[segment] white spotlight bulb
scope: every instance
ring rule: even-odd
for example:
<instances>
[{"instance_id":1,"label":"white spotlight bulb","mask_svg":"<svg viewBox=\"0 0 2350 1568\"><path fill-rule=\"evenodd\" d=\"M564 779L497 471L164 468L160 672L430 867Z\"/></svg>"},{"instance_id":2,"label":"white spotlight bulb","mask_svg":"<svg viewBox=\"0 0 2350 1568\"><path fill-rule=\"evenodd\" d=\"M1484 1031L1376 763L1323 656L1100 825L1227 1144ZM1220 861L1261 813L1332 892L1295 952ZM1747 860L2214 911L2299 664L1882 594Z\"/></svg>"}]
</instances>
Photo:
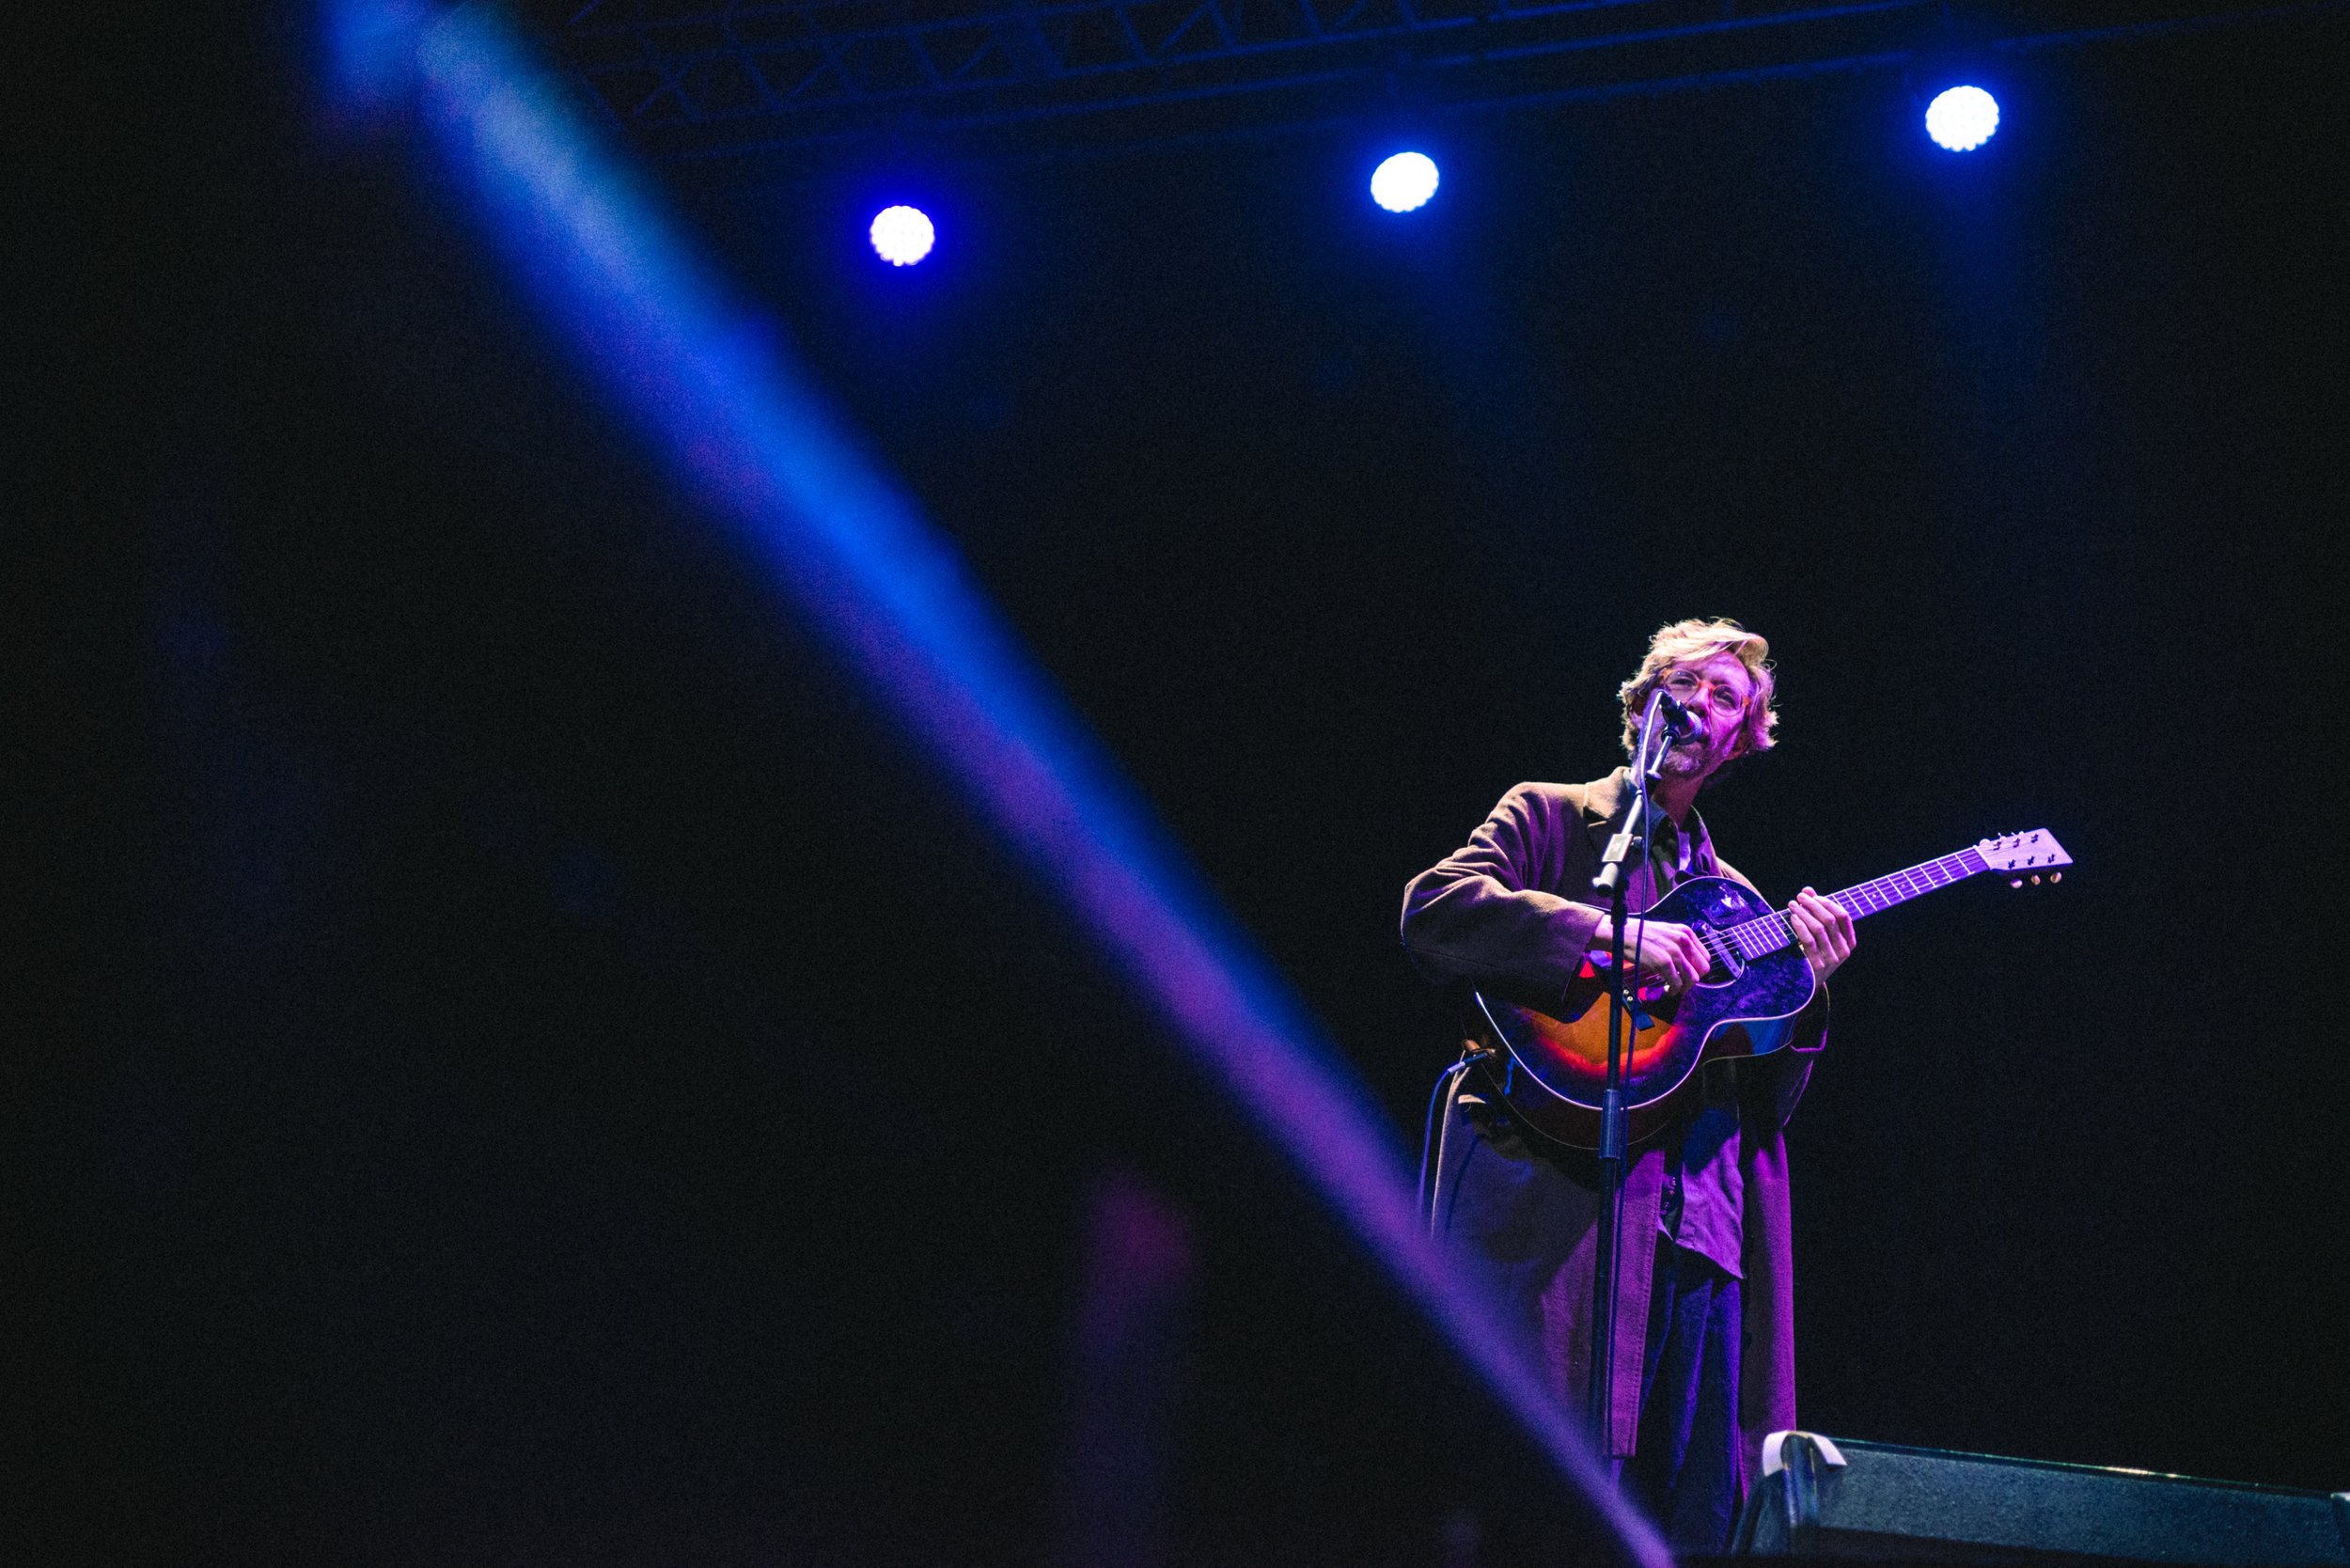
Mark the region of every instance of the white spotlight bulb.
<instances>
[{"instance_id":1,"label":"white spotlight bulb","mask_svg":"<svg viewBox=\"0 0 2350 1568\"><path fill-rule=\"evenodd\" d=\"M936 237L932 223L918 208L896 204L881 212L873 218L869 234L875 252L893 266L908 266L920 261L931 252Z\"/></svg>"},{"instance_id":2,"label":"white spotlight bulb","mask_svg":"<svg viewBox=\"0 0 2350 1568\"><path fill-rule=\"evenodd\" d=\"M1982 145L1997 132L1999 117L1998 103L1988 91L1973 86L1961 86L1946 89L1931 101L1925 115L1926 131L1933 141L1950 151L1969 151Z\"/></svg>"},{"instance_id":3,"label":"white spotlight bulb","mask_svg":"<svg viewBox=\"0 0 2350 1568\"><path fill-rule=\"evenodd\" d=\"M1426 203L1436 191L1440 177L1434 161L1420 152L1409 151L1392 155L1380 164L1371 179L1371 193L1375 202L1391 212L1410 212Z\"/></svg>"}]
</instances>

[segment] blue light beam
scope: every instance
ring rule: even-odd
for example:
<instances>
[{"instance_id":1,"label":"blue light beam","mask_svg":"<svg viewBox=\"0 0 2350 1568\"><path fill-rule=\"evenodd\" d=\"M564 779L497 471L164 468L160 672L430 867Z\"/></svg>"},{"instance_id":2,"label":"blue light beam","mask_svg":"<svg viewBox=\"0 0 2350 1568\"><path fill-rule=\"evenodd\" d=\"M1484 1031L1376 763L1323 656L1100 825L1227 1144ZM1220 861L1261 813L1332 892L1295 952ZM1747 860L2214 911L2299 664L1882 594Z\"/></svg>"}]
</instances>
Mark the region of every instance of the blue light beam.
<instances>
[{"instance_id":1,"label":"blue light beam","mask_svg":"<svg viewBox=\"0 0 2350 1568\"><path fill-rule=\"evenodd\" d=\"M919 738L1206 1069L1245 1106L1482 1377L1643 1568L1671 1568L1656 1531L1617 1494L1516 1335L1425 1235L1406 1168L1377 1106L1008 632L952 551L838 420L791 354L741 306L570 107L556 85L485 7L462 6L428 15L411 0L322 0L345 113L360 113L409 91L433 149L525 294L705 510L737 531L788 607L818 625L886 710Z\"/></svg>"}]
</instances>

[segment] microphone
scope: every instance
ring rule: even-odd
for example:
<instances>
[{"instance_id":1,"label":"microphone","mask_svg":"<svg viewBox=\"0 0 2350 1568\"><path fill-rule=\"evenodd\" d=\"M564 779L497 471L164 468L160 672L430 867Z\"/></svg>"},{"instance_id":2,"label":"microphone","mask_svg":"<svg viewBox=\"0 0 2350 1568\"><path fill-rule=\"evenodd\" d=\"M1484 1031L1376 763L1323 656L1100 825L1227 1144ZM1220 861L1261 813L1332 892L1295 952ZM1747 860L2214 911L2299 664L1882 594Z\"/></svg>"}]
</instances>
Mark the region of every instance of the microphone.
<instances>
[{"instance_id":1,"label":"microphone","mask_svg":"<svg viewBox=\"0 0 2350 1568\"><path fill-rule=\"evenodd\" d=\"M1656 712L1668 733L1674 741L1685 741L1697 738L1700 733L1700 728L1690 711L1660 687L1655 692L1657 702Z\"/></svg>"}]
</instances>

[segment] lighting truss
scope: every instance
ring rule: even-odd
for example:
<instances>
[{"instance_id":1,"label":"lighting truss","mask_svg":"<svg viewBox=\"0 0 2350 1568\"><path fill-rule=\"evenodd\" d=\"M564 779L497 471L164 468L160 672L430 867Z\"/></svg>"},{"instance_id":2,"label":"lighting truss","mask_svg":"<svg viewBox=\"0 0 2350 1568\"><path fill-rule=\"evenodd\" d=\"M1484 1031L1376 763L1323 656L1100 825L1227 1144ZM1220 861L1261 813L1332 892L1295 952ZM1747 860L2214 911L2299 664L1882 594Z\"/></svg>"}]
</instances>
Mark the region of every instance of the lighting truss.
<instances>
[{"instance_id":1,"label":"lighting truss","mask_svg":"<svg viewBox=\"0 0 2350 1568\"><path fill-rule=\"evenodd\" d=\"M1118 142L1378 110L1442 108L1647 91L1748 76L1894 65L1954 44L1947 0L589 0L563 18L540 15L541 29L596 104L656 157L754 152L846 136L938 133L1064 122L1063 138ZM2001 48L2341 9L2343 0L2311 0L2252 10L2222 10L2148 0L2081 0L2021 8L2036 14L2000 29L1974 28L1969 47Z\"/></svg>"}]
</instances>

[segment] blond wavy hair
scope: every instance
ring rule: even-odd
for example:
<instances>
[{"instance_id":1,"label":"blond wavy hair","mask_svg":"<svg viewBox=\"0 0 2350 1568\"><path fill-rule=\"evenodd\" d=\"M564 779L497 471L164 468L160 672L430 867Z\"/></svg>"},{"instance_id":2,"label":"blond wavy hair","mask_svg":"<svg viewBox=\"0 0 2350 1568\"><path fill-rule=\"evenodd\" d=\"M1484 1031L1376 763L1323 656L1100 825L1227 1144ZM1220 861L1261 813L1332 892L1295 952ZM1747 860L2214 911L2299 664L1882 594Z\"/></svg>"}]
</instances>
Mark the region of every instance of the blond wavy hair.
<instances>
[{"instance_id":1,"label":"blond wavy hair","mask_svg":"<svg viewBox=\"0 0 2350 1568\"><path fill-rule=\"evenodd\" d=\"M1674 668L1700 664L1721 653L1734 654L1747 669L1754 686L1742 725L1746 745L1741 755L1760 754L1776 745L1773 732L1779 719L1774 705L1775 683L1767 640L1731 619L1691 619L1664 625L1653 635L1647 653L1636 673L1619 688L1622 711L1622 742L1628 757L1637 745L1637 723L1651 691Z\"/></svg>"}]
</instances>

